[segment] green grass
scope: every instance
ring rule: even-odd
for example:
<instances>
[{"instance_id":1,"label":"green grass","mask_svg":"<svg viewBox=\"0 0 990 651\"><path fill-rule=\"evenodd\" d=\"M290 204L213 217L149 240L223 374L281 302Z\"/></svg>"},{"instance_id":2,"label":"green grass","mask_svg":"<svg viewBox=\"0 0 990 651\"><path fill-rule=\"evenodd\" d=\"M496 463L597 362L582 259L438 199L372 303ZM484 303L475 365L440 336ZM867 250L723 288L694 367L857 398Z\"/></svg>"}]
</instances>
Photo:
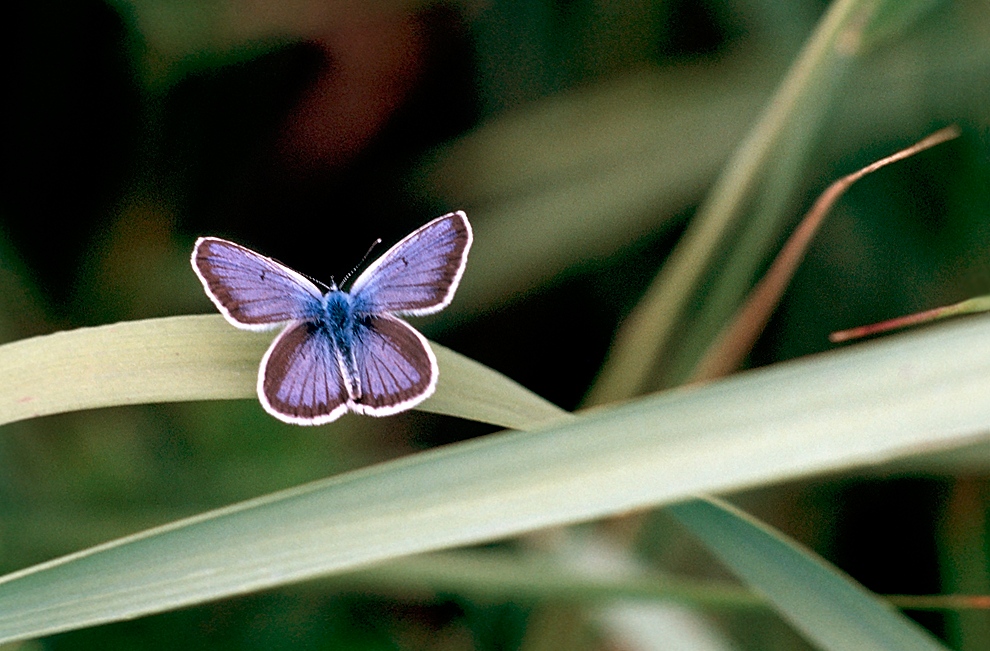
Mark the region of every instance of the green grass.
<instances>
[{"instance_id":1,"label":"green grass","mask_svg":"<svg viewBox=\"0 0 990 651\"><path fill-rule=\"evenodd\" d=\"M987 211L986 96L978 85L951 81L977 79L990 60L978 4L841 0L832 3L800 50L770 38L754 56L657 68L622 30L659 30L666 18L647 2L629 24L600 24L599 8L573 8L569 24L541 4L530 13L495 6L472 24L479 61L525 42L558 77L479 75L479 102L492 110L480 127L432 153L407 179L413 194L466 208L476 224L476 246L455 304L424 327L436 339L546 298L571 278L595 277L566 318L517 317L531 330L580 329L594 315L594 288L630 264L645 266L639 288L609 287L607 295L625 316L584 402L596 407L569 413L482 363L434 343L441 370L438 391L418 410L455 418L447 428L465 441L420 450L407 442L435 422L422 414L384 419L349 417L323 428L302 430L275 423L253 404L258 363L273 335L236 331L218 315L146 318L148 309L178 315L204 302L187 262L184 237L145 226L170 224L184 202L141 189L120 198L106 242L88 253L77 281L75 318L46 305L12 239L0 231L0 332L11 342L0 346L0 536L7 575L0 578L0 642L78 631L47 640L112 646L131 619L150 627L127 646L147 648L203 629L174 630L151 615L218 612L254 593L302 595L285 622L316 621L331 611L347 623L326 638L333 648L366 634L369 625L338 602L308 616L306 595L359 596L387 605L455 600L472 641L428 648L558 648L564 637L539 621L578 621L587 649L611 634L593 615L602 606L635 600L659 607L672 602L717 615L743 648L936 650L949 647L878 595L796 539L840 524L836 504L811 510L812 523L777 515L759 497L899 476L950 478L954 489L936 519L942 590L959 598L933 602L950 613L941 635L962 651L983 648L990 635L974 595L990 593L985 487L990 461L990 316L973 315L812 356L794 330L819 335L837 314L857 325L877 319L842 305L873 305L886 293L901 314L986 292ZM879 157L952 120L963 125L963 138L929 168L959 173L930 179L910 166L888 195L855 195L835 211L836 228L794 281L794 295L753 360L773 363L704 385L680 386L747 294L796 216L830 180ZM252 61L281 43L312 36L295 12L231 17L219 4L161 10L154 2L115 2L126 17L134 67L153 114L184 79ZM940 228L917 233L889 213L922 202L918 178L933 186ZM602 575L568 555L569 548L602 544L617 549L627 568ZM742 584L713 579L704 560L677 576L684 545L702 547ZM919 96L903 107L885 84L914 74L942 90L911 82ZM371 627L392 640L368 648L405 648L395 614L382 614ZM526 611L499 643L494 603L515 604ZM121 310L130 320L11 340ZM644 255L683 227L669 258ZM885 284L881 270L901 265L904 285ZM710 494L751 505L777 528ZM250 646L236 629L221 639L234 648ZM487 331L494 350L512 332ZM247 618L281 621L276 608ZM503 111L504 96L532 98ZM481 437L476 423L506 429ZM686 209L710 185L695 215ZM572 354L595 356L591 343ZM789 344L803 355L786 362Z\"/></svg>"},{"instance_id":2,"label":"green grass","mask_svg":"<svg viewBox=\"0 0 990 651\"><path fill-rule=\"evenodd\" d=\"M550 526L569 524L688 499L695 494L725 492L909 455L920 446L957 446L979 440L990 417L990 403L981 399L990 389L990 319L980 317L842 352L749 373L703 387L663 394L574 417L559 412L556 424L545 424L554 410L507 379L447 352L441 358L445 383L475 387L473 399L449 399L443 387L434 399L446 413L475 418L481 413L514 413L519 427L541 427L533 432L504 433L409 456L182 520L8 576L0 589L0 636L16 639L132 617L326 575L409 554L492 540ZM807 607L786 614L826 648L848 648L815 633L834 631L837 618L890 648L938 648L904 619L885 609L809 553L791 550L764 530L740 521L733 533L754 545L773 540L741 560L725 557L732 568L774 565L778 573L767 577L740 572L773 601L791 605L794 590L824 597L840 614ZM142 371L116 387L115 403L127 404L151 391L183 391L188 370L204 360L189 352L203 346L203 340L188 336L186 345L150 345L171 352L154 366L141 359ZM722 524L733 512L689 502L673 512L704 540L731 548ZM233 398L253 391L234 361L212 363L227 379L212 378L213 389ZM125 377L134 355L125 347L102 346L101 362L86 365L87 374L120 371ZM186 321L193 330L220 319L194 317L133 324L161 331L163 341ZM103 343L104 327L51 336L77 339L73 349L85 353L92 341ZM233 329L226 329L227 346L215 340L208 347L231 351L258 344ZM17 392L2 404L17 405ZM49 362L71 367L64 357Z\"/></svg>"}]
</instances>

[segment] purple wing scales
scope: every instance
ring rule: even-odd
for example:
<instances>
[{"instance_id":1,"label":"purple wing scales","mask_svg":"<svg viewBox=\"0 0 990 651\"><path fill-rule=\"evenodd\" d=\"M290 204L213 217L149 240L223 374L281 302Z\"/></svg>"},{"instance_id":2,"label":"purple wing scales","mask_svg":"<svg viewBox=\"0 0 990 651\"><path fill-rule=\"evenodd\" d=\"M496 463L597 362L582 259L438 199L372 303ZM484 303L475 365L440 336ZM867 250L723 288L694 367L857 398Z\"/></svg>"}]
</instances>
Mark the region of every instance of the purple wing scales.
<instances>
[{"instance_id":1,"label":"purple wing scales","mask_svg":"<svg viewBox=\"0 0 990 651\"><path fill-rule=\"evenodd\" d=\"M218 238L204 237L197 240L192 256L192 265L208 295L227 320L237 327L254 330L268 329L288 321L310 318L318 308L322 293L314 284L302 275L275 261L234 243Z\"/></svg>"},{"instance_id":2,"label":"purple wing scales","mask_svg":"<svg viewBox=\"0 0 990 651\"><path fill-rule=\"evenodd\" d=\"M451 301L465 269L467 255L473 239L472 229L465 214L459 211L435 219L416 230L391 248L356 279L350 291L354 299L356 312L367 314L392 313L410 315L422 315L439 311Z\"/></svg>"},{"instance_id":3,"label":"purple wing scales","mask_svg":"<svg viewBox=\"0 0 990 651\"><path fill-rule=\"evenodd\" d=\"M364 318L355 328L353 343L360 390L361 395L351 400L347 405L355 412L376 416L385 416L409 409L429 397L435 391L438 375L436 359L425 338L417 331L400 319L386 315Z\"/></svg>"},{"instance_id":4,"label":"purple wing scales","mask_svg":"<svg viewBox=\"0 0 990 651\"><path fill-rule=\"evenodd\" d=\"M341 365L328 333L311 322L301 322L290 325L275 339L262 360L257 389L260 401L265 410L282 421L302 425L317 425L335 420L347 410L349 397Z\"/></svg>"}]
</instances>

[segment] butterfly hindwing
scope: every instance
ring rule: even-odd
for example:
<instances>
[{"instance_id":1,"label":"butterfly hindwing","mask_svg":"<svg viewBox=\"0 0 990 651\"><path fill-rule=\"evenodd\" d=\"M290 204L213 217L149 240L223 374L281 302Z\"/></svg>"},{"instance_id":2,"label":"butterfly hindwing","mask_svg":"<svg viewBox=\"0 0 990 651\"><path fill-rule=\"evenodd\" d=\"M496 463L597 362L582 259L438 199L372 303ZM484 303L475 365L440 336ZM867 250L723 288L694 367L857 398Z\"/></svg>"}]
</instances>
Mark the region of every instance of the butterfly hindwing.
<instances>
[{"instance_id":1,"label":"butterfly hindwing","mask_svg":"<svg viewBox=\"0 0 990 651\"><path fill-rule=\"evenodd\" d=\"M349 397L342 369L329 332L317 324L305 321L291 324L273 342L262 360L258 383L258 392L262 405L269 413L286 422L305 425L315 425L333 421L346 411Z\"/></svg>"},{"instance_id":2,"label":"butterfly hindwing","mask_svg":"<svg viewBox=\"0 0 990 651\"><path fill-rule=\"evenodd\" d=\"M473 237L471 227L464 213L459 211L438 218L419 228L399 242L377 260L356 279L350 291L353 298L356 312L368 314L394 313L408 315L419 315L433 313L445 307L451 300L463 273Z\"/></svg>"},{"instance_id":3,"label":"butterfly hindwing","mask_svg":"<svg viewBox=\"0 0 990 651\"><path fill-rule=\"evenodd\" d=\"M319 306L322 292L304 276L273 260L232 242L218 238L204 237L197 240L192 256L192 264L208 295L228 321L241 328L259 330L267 329L288 321L311 318Z\"/></svg>"},{"instance_id":4,"label":"butterfly hindwing","mask_svg":"<svg viewBox=\"0 0 990 651\"><path fill-rule=\"evenodd\" d=\"M425 338L417 331L400 319L388 315L364 317L356 323L353 335L353 346L360 396L353 398L349 405L353 411L369 415L384 416L408 409L429 397L435 390L438 374L436 359Z\"/></svg>"}]
</instances>

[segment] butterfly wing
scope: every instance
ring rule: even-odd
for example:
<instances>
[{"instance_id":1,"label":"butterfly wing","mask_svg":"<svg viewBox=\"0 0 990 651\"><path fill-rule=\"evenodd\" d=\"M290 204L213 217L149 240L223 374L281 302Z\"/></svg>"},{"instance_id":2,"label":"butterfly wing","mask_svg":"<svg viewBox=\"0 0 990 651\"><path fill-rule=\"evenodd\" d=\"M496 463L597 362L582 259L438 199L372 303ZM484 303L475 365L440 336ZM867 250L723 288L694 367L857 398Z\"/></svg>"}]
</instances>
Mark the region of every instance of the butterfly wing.
<instances>
[{"instance_id":1,"label":"butterfly wing","mask_svg":"<svg viewBox=\"0 0 990 651\"><path fill-rule=\"evenodd\" d=\"M404 321L389 315L363 317L357 320L353 333L353 351L360 395L352 399L348 405L355 412L376 416L385 416L409 409L429 397L435 391L438 375L436 359L425 338Z\"/></svg>"},{"instance_id":2,"label":"butterfly wing","mask_svg":"<svg viewBox=\"0 0 990 651\"><path fill-rule=\"evenodd\" d=\"M287 321L311 318L318 313L322 293L310 280L276 261L237 244L218 238L204 237L198 239L193 251L191 262L208 295L227 320L237 327L254 330L269 329Z\"/></svg>"},{"instance_id":3,"label":"butterfly wing","mask_svg":"<svg viewBox=\"0 0 990 651\"><path fill-rule=\"evenodd\" d=\"M257 388L260 401L265 410L282 421L302 425L317 425L335 420L347 410L348 394L340 361L327 330L312 322L293 323L275 339L262 360Z\"/></svg>"},{"instance_id":4,"label":"butterfly wing","mask_svg":"<svg viewBox=\"0 0 990 651\"><path fill-rule=\"evenodd\" d=\"M435 219L416 230L392 247L357 278L350 290L356 312L363 314L393 313L411 315L422 315L439 311L451 301L465 269L467 255L473 239L472 230L465 213L458 211Z\"/></svg>"}]
</instances>

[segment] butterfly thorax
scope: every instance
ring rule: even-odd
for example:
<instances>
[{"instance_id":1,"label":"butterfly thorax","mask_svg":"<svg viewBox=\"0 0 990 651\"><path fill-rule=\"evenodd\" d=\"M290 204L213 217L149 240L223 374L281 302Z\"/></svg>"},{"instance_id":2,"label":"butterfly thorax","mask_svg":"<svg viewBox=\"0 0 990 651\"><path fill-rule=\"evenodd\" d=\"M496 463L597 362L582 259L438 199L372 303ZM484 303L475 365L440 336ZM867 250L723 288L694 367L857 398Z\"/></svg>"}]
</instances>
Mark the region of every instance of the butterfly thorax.
<instances>
[{"instance_id":1,"label":"butterfly thorax","mask_svg":"<svg viewBox=\"0 0 990 651\"><path fill-rule=\"evenodd\" d=\"M323 295L323 306L324 318L328 326L332 331L343 332L350 331L353 327L353 311L350 295L345 292L338 290L332 290Z\"/></svg>"},{"instance_id":2,"label":"butterfly thorax","mask_svg":"<svg viewBox=\"0 0 990 651\"><path fill-rule=\"evenodd\" d=\"M354 313L351 295L335 288L323 296L323 325L326 329L333 344L351 399L357 399L362 395L354 351Z\"/></svg>"}]
</instances>

